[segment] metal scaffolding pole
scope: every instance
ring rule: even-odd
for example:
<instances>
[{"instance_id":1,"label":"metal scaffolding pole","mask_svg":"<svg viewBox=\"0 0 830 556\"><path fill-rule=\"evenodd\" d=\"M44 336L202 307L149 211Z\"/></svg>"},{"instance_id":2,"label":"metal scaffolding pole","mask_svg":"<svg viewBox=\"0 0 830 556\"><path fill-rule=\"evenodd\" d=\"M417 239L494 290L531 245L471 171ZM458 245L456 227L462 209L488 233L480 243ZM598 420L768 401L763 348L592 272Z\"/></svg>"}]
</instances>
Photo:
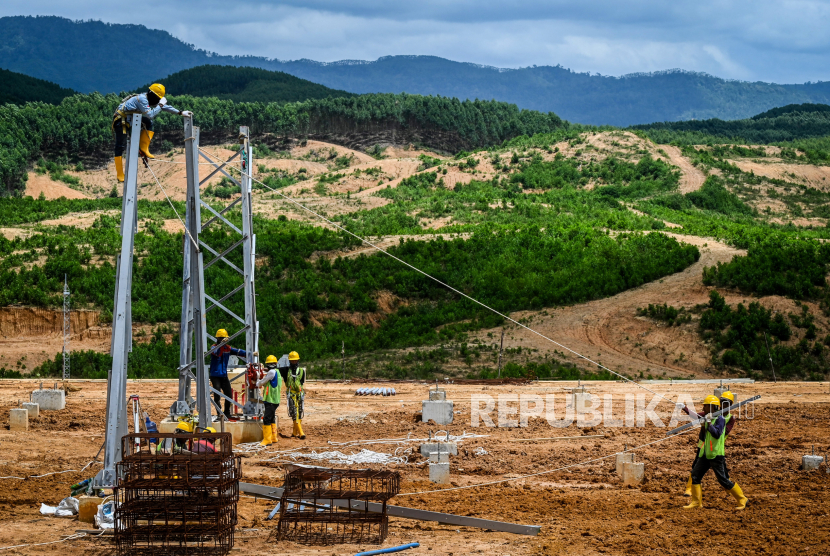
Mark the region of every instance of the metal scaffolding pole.
<instances>
[{"instance_id":1,"label":"metal scaffolding pole","mask_svg":"<svg viewBox=\"0 0 830 556\"><path fill-rule=\"evenodd\" d=\"M252 212L252 182L251 177L253 165L253 149L250 143L250 135L248 126L241 126L240 131L240 140L243 153L241 179L241 200L243 245L244 295L245 309L246 343L247 364L252 365L259 363L253 353L258 352L258 337L259 329L256 314L255 285L255 255L256 237L253 233ZM259 393L258 389L249 387L246 382L246 401L243 411L244 416L253 416L258 415Z\"/></svg>"},{"instance_id":2,"label":"metal scaffolding pole","mask_svg":"<svg viewBox=\"0 0 830 556\"><path fill-rule=\"evenodd\" d=\"M116 259L116 282L113 315L113 332L111 345L112 367L108 375L105 443L103 469L96 475L94 483L96 488L112 488L116 483L116 465L121 459L121 439L128 431L128 421L126 413L126 390L128 355L131 350L132 334L131 305L131 297L133 254L137 224L137 173L139 157L138 152L141 127L141 116L132 116L126 151L124 191L123 195L121 228L122 242L121 251Z\"/></svg>"},{"instance_id":3,"label":"metal scaffolding pole","mask_svg":"<svg viewBox=\"0 0 830 556\"><path fill-rule=\"evenodd\" d=\"M65 274L65 282L63 294L63 371L62 375L64 381L68 380L70 376L70 352L69 348L71 327L70 316L70 292L68 286L67 276Z\"/></svg>"}]
</instances>

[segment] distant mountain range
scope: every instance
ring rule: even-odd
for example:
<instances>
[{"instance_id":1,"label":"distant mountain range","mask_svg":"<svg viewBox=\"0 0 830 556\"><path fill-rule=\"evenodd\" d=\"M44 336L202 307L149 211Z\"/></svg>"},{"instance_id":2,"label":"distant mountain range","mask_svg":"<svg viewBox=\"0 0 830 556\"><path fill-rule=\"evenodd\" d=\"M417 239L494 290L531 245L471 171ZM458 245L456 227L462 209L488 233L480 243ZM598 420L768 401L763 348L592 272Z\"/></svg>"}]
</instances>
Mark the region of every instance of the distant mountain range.
<instances>
[{"instance_id":1,"label":"distant mountain range","mask_svg":"<svg viewBox=\"0 0 830 556\"><path fill-rule=\"evenodd\" d=\"M115 92L131 90L166 75L204 64L255 67L283 72L335 89L355 93L388 92L499 100L514 103L521 107L556 114L573 122L622 126L664 121L718 118L727 120L746 118L765 110L794 103L830 103L830 82L784 85L731 81L704 74L679 70L614 77L577 73L558 66L500 69L428 56L391 56L372 61L346 61L323 63L308 60L284 61L259 57L223 56L197 49L165 32L138 25L123 25L89 21L77 22L57 17L0 17L0 66L83 92Z\"/></svg>"}]
</instances>

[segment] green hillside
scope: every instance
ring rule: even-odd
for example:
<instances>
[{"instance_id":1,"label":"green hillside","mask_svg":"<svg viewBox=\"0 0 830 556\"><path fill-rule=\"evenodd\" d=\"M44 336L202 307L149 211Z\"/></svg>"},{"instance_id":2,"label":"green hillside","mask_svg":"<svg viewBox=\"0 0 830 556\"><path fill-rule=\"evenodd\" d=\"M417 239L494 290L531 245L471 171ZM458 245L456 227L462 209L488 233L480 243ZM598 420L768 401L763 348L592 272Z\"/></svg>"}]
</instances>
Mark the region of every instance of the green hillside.
<instances>
[{"instance_id":1,"label":"green hillside","mask_svg":"<svg viewBox=\"0 0 830 556\"><path fill-rule=\"evenodd\" d=\"M164 84L169 94L178 95L189 95L199 97L211 97L238 102L292 102L333 97L352 97L357 95L345 91L332 89L282 72L246 67L204 65L178 72L154 81ZM145 91L149 83L145 87L141 87L137 91Z\"/></svg>"},{"instance_id":2,"label":"green hillside","mask_svg":"<svg viewBox=\"0 0 830 556\"><path fill-rule=\"evenodd\" d=\"M768 144L825 137L830 135L830 106L823 104L791 104L761 113L746 119L726 121L717 118L695 121L666 122L634 126L630 129L645 131L654 141L662 143L678 142L684 144L705 144L713 142L732 143Z\"/></svg>"},{"instance_id":3,"label":"green hillside","mask_svg":"<svg viewBox=\"0 0 830 556\"><path fill-rule=\"evenodd\" d=\"M59 104L64 98L76 94L73 90L61 87L54 83L7 70L0 69L0 104L10 103L19 105L28 102L44 102L52 104Z\"/></svg>"}]
</instances>

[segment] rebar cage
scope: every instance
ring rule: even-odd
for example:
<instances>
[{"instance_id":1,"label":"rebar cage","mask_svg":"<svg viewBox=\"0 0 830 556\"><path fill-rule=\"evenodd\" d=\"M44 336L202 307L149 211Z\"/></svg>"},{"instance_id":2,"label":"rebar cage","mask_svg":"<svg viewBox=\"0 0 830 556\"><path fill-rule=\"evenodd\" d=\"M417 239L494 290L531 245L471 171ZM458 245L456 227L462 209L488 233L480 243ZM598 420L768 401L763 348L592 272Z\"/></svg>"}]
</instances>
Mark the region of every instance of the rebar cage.
<instances>
[{"instance_id":1,"label":"rebar cage","mask_svg":"<svg viewBox=\"0 0 830 556\"><path fill-rule=\"evenodd\" d=\"M118 483L114 490L116 502L115 513L115 539L119 556L181 555L227 555L233 547L241 473L241 458L233 455L231 433L178 434L160 433L127 434L122 439L122 461L117 464Z\"/></svg>"},{"instance_id":2,"label":"rebar cage","mask_svg":"<svg viewBox=\"0 0 830 556\"><path fill-rule=\"evenodd\" d=\"M280 504L280 519L274 534L280 540L288 540L306 544L381 543L385 540L388 530L387 502L400 491L400 473L388 471L311 468L297 468L286 473L284 489ZM380 504L381 512L369 511L369 503Z\"/></svg>"}]
</instances>

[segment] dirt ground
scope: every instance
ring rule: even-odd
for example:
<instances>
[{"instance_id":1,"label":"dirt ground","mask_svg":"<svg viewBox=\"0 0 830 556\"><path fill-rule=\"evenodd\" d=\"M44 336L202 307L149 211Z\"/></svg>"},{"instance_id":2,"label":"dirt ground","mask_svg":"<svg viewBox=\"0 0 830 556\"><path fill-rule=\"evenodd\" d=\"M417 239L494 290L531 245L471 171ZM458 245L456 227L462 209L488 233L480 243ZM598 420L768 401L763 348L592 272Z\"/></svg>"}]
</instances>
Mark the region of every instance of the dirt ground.
<instances>
[{"instance_id":1,"label":"dirt ground","mask_svg":"<svg viewBox=\"0 0 830 556\"><path fill-rule=\"evenodd\" d=\"M623 487L614 469L614 453L665 438L666 428L656 426L648 418L640 429L608 426L552 428L543 418L531 418L527 427L503 428L471 427L471 395L553 395L558 419L573 382L538 382L525 385L446 385L447 395L455 404L455 422L446 428L420 422L420 405L431 385L424 383L396 383L396 397L353 397L357 384L309 382L304 427L308 436L304 441L286 437L290 427L282 407L279 444L257 453L243 453L243 481L280 486L283 474L282 463L293 461L281 452L296 447L303 453L337 450L350 454L365 448L389 454L407 455L408 463L386 466L402 473L401 493L392 504L540 526L540 535L532 537L392 518L385 547L419 541L422 546L407 553L438 555L487 554L711 554L725 549L734 554L828 554L830 473L800 471L801 455L828 451L830 383L739 384L734 387L739 399L761 394L753 413L744 413L726 443L730 473L751 500L748 509L735 513L733 501L709 473L703 483L705 510L684 510L683 486L691 464L695 433L684 434L635 451L636 459L646 464L645 481L640 487ZM69 395L65 411L44 413L31 421L28 433L0 429L0 477L22 477L82 467L91 461L103 442L106 383L99 381L73 383L81 389ZM89 470L25 479L0 479L0 548L21 544L51 542L89 526L74 519L39 515L40 502L55 505L67 495L69 486L101 468L94 464ZM242 496L235 546L251 554L342 555L377 547L346 545L318 547L266 541L276 522L264 520L275 503ZM345 447L332 446L329 442L376 439L424 438L439 429L490 436L461 441L458 455L451 458L451 486L430 484L424 458L417 454L418 442ZM137 393L156 421L163 417L177 390L174 381L130 381L127 393ZM110 540L86 538L58 544L17 548L10 554L113 554L114 546ZM653 395L629 383L584 383L593 396L613 395L614 418L622 417L625 394L645 393L646 404ZM34 381L0 381L0 423L8 423L9 410L36 388ZM713 384L647 384L672 403L681 395L697 402L712 390ZM657 404L657 417L668 423L674 405L665 401ZM494 481L505 481L495 485L444 491ZM521 441L529 438L576 437L564 440ZM543 472L577 463L566 471Z\"/></svg>"}]
</instances>

